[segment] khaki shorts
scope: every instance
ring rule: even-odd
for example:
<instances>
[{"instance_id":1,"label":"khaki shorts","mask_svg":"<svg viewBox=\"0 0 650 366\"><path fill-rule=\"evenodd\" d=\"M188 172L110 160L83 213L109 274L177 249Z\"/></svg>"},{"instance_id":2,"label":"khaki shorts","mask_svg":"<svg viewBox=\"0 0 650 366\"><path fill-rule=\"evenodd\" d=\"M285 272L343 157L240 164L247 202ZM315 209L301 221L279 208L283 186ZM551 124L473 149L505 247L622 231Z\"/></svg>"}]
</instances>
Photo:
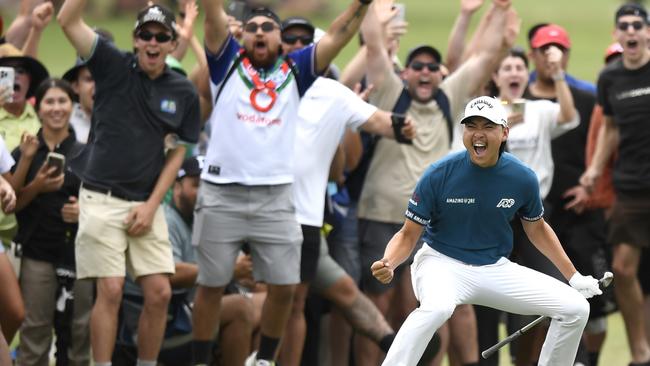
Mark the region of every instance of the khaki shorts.
<instances>
[{"instance_id":1,"label":"khaki shorts","mask_svg":"<svg viewBox=\"0 0 650 366\"><path fill-rule=\"evenodd\" d=\"M171 245L168 236L168 230L162 206L157 209L154 218L151 231L142 236L136 237L129 236L124 221L131 209L143 203L136 201L127 201L105 194L88 190L82 187L79 196L80 213L79 218L79 227L76 240L76 256L77 278L118 277L125 277L127 269L132 277L137 278L145 275L166 273L173 274L175 269Z\"/></svg>"}]
</instances>

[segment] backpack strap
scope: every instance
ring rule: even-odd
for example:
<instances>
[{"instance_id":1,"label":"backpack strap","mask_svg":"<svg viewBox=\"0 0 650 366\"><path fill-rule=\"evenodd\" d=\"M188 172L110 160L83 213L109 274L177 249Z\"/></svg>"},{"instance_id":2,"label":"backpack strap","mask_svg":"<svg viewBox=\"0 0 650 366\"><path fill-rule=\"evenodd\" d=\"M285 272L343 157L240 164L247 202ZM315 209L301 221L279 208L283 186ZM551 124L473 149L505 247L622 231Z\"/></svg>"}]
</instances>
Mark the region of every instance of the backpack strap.
<instances>
[{"instance_id":1,"label":"backpack strap","mask_svg":"<svg viewBox=\"0 0 650 366\"><path fill-rule=\"evenodd\" d=\"M214 105L216 106L218 99L222 92L224 87L227 82L239 65L240 64L243 57L243 48L238 54L227 73L220 86L216 96L214 99Z\"/></svg>"},{"instance_id":2,"label":"backpack strap","mask_svg":"<svg viewBox=\"0 0 650 366\"><path fill-rule=\"evenodd\" d=\"M449 138L449 142L451 146L453 138L453 120L451 114L450 104L449 100L447 96L443 90L439 88L435 95L434 94L434 99L440 108L447 123Z\"/></svg>"},{"instance_id":3,"label":"backpack strap","mask_svg":"<svg viewBox=\"0 0 650 366\"><path fill-rule=\"evenodd\" d=\"M453 120L451 115L450 104L448 97L442 89L438 89L433 98L435 100L442 112L448 128L449 142L451 144L453 137ZM406 86L404 86L392 111L395 114L405 114L409 108L412 101L412 98Z\"/></svg>"}]
</instances>

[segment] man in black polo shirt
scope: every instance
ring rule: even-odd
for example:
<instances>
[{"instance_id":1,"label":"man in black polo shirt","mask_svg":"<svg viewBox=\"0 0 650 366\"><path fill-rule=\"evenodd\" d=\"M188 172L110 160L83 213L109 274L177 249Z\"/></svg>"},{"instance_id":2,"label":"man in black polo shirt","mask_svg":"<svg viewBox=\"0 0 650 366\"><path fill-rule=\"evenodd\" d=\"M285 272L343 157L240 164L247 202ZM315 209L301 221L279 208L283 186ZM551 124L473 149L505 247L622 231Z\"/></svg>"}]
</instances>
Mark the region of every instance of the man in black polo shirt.
<instances>
[{"instance_id":1,"label":"man in black polo shirt","mask_svg":"<svg viewBox=\"0 0 650 366\"><path fill-rule=\"evenodd\" d=\"M615 16L616 27L615 38L623 48L623 58L610 64L599 75L597 102L603 108L604 122L597 141L593 160L579 181L590 190L601 175L613 152L618 150L618 157L613 172L613 183L617 199L611 212L608 241L614 245L612 265L616 278L615 294L625 323L632 359L631 365L650 365L650 351L644 326L643 297L637 275L641 251L650 247L650 232L647 227L650 217L650 130L647 125L650 114L650 51L648 47L648 12L638 4L625 4L618 9Z\"/></svg>"},{"instance_id":2,"label":"man in black polo shirt","mask_svg":"<svg viewBox=\"0 0 650 366\"><path fill-rule=\"evenodd\" d=\"M181 140L193 143L199 139L199 104L197 94L188 80L166 68L165 57L177 46L174 17L170 11L158 5L149 6L139 13L133 35L135 54L123 53L95 33L81 18L85 0L66 0L58 16L58 20L68 38L81 57L86 60L96 84L96 96L93 110L91 135L83 152L70 163L81 179L79 232L77 236L77 273L79 278L97 278L97 297L91 319L92 349L96 366L109 366L115 339L118 313L126 268L143 289L145 304L139 323L138 365L154 365L163 336L167 306L171 293L168 275L174 272L174 264L165 221L160 202L173 181L182 162L185 149L181 144L164 154L164 136L175 133Z\"/></svg>"}]
</instances>

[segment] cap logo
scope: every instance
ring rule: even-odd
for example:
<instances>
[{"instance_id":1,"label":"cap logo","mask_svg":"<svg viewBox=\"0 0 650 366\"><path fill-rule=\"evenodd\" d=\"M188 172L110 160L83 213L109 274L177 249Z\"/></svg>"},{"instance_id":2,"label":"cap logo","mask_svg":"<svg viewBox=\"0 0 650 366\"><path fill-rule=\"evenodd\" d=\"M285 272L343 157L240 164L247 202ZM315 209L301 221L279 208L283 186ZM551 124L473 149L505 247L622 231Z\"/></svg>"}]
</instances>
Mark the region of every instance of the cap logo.
<instances>
[{"instance_id":1,"label":"cap logo","mask_svg":"<svg viewBox=\"0 0 650 366\"><path fill-rule=\"evenodd\" d=\"M548 35L553 36L559 36L559 32L554 30L548 33L550 34Z\"/></svg>"},{"instance_id":2,"label":"cap logo","mask_svg":"<svg viewBox=\"0 0 650 366\"><path fill-rule=\"evenodd\" d=\"M478 108L476 109L481 110L486 106L490 108L490 109L493 108L493 104L488 101L483 99L478 99L480 100L476 100L470 107L471 108Z\"/></svg>"},{"instance_id":3,"label":"cap logo","mask_svg":"<svg viewBox=\"0 0 650 366\"><path fill-rule=\"evenodd\" d=\"M151 7L143 17L142 22L143 23L154 21L155 22L165 23L166 19L165 15L164 15L160 9L156 7Z\"/></svg>"}]
</instances>

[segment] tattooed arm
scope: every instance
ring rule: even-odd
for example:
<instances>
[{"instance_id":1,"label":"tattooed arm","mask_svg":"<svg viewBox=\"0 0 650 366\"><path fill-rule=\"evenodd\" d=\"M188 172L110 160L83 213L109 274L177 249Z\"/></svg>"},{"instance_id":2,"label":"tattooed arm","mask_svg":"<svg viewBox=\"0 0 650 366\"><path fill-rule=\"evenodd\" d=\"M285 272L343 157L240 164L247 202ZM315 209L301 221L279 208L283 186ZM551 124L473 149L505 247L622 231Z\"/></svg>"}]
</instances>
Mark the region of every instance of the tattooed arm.
<instances>
[{"instance_id":1,"label":"tattooed arm","mask_svg":"<svg viewBox=\"0 0 650 366\"><path fill-rule=\"evenodd\" d=\"M357 32L365 14L371 1L364 0L369 4L362 3L358 0L352 0L351 4L344 12L333 21L327 32L318 43L316 47L316 66L318 72L323 72L340 51Z\"/></svg>"}]
</instances>

